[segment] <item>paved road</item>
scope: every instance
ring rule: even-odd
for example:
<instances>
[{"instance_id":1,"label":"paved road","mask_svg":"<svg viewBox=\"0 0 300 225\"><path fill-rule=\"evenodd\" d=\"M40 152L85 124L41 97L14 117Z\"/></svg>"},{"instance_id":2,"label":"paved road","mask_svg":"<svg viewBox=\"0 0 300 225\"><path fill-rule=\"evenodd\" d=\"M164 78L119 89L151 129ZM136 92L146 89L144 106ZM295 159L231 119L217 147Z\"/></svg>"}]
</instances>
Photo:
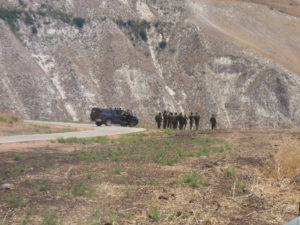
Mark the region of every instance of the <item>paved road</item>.
<instances>
[{"instance_id":1,"label":"paved road","mask_svg":"<svg viewBox=\"0 0 300 225\"><path fill-rule=\"evenodd\" d=\"M8 136L0 137L0 144L9 143L27 142L34 141L42 141L55 140L58 138L68 138L72 137L83 138L114 135L132 133L145 131L145 129L141 128L122 127L114 126L107 127L105 126L97 127L96 125L92 124L70 123L58 122L38 121L26 120L23 122L45 125L53 125L70 127L79 128L85 128L90 129L85 131L71 132L64 133L42 134L26 135Z\"/></svg>"}]
</instances>

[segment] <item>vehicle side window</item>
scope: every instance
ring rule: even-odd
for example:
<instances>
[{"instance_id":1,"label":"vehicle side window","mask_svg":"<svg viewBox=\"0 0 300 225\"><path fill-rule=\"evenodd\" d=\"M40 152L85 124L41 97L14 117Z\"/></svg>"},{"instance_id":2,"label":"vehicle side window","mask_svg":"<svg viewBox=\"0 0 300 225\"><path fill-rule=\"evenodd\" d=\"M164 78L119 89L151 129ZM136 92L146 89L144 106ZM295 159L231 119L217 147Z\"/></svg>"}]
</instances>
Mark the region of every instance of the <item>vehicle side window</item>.
<instances>
[{"instance_id":1,"label":"vehicle side window","mask_svg":"<svg viewBox=\"0 0 300 225\"><path fill-rule=\"evenodd\" d=\"M120 116L122 111L120 110L116 110L115 113L115 115Z\"/></svg>"}]
</instances>

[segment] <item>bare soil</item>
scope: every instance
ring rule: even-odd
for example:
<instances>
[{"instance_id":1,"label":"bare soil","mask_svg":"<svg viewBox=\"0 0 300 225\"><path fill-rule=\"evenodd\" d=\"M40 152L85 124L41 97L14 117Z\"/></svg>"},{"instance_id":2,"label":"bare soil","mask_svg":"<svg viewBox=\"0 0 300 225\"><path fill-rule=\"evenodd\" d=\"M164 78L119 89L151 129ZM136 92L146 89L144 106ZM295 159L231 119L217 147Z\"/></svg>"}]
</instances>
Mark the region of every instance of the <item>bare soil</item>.
<instances>
[{"instance_id":1,"label":"bare soil","mask_svg":"<svg viewBox=\"0 0 300 225\"><path fill-rule=\"evenodd\" d=\"M175 132L170 130L122 136L102 139L103 143L86 145L53 143L49 142L0 145L0 184L13 184L13 188L0 190L0 216L2 224L48 224L51 217L56 224L170 224L229 224L233 225L248 224L264 225L271 224L282 224L294 218L297 213L297 203L300 199L300 184L290 182L300 172L299 155L300 137L300 130L252 129L238 129L240 130L193 131Z\"/></svg>"}]
</instances>

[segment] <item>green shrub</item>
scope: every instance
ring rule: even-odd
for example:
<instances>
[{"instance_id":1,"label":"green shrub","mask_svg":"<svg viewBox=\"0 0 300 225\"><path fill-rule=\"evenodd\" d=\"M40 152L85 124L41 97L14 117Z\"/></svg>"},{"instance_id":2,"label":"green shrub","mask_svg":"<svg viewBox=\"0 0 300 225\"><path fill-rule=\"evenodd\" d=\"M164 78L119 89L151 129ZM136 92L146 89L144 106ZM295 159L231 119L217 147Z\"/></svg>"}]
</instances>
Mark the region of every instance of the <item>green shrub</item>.
<instances>
[{"instance_id":1,"label":"green shrub","mask_svg":"<svg viewBox=\"0 0 300 225\"><path fill-rule=\"evenodd\" d=\"M39 191L43 191L41 192L47 191L47 186L49 182L49 180L47 179L43 179L41 183L41 185L39 189Z\"/></svg>"},{"instance_id":2,"label":"green shrub","mask_svg":"<svg viewBox=\"0 0 300 225\"><path fill-rule=\"evenodd\" d=\"M6 200L7 206L10 208L18 208L25 205L25 202L21 194L17 194L14 192L12 192L8 198Z\"/></svg>"},{"instance_id":3,"label":"green shrub","mask_svg":"<svg viewBox=\"0 0 300 225\"><path fill-rule=\"evenodd\" d=\"M36 27L32 27L31 30L32 34L34 35L38 33L38 31Z\"/></svg>"},{"instance_id":4,"label":"green shrub","mask_svg":"<svg viewBox=\"0 0 300 225\"><path fill-rule=\"evenodd\" d=\"M7 122L7 119L5 117L1 116L0 117L0 122L5 122L3 123Z\"/></svg>"},{"instance_id":5,"label":"green shrub","mask_svg":"<svg viewBox=\"0 0 300 225\"><path fill-rule=\"evenodd\" d=\"M40 10L39 9L36 13L41 16L44 17L46 16L46 13Z\"/></svg>"},{"instance_id":6,"label":"green shrub","mask_svg":"<svg viewBox=\"0 0 300 225\"><path fill-rule=\"evenodd\" d=\"M162 49L164 49L166 47L167 43L166 41L163 41L159 43L159 47Z\"/></svg>"},{"instance_id":7,"label":"green shrub","mask_svg":"<svg viewBox=\"0 0 300 225\"><path fill-rule=\"evenodd\" d=\"M143 29L141 29L139 34L142 40L146 42L148 41L148 39L146 31Z\"/></svg>"},{"instance_id":8,"label":"green shrub","mask_svg":"<svg viewBox=\"0 0 300 225\"><path fill-rule=\"evenodd\" d=\"M87 173L86 176L87 179L90 180L92 179L93 175L92 173Z\"/></svg>"},{"instance_id":9,"label":"green shrub","mask_svg":"<svg viewBox=\"0 0 300 225\"><path fill-rule=\"evenodd\" d=\"M184 175L183 179L183 183L184 183L194 188L199 187L199 183L197 178L197 174L195 173L191 173L193 174L188 174Z\"/></svg>"},{"instance_id":10,"label":"green shrub","mask_svg":"<svg viewBox=\"0 0 300 225\"><path fill-rule=\"evenodd\" d=\"M242 189L246 187L246 185L244 181L237 181L235 185L236 188L241 188Z\"/></svg>"},{"instance_id":11,"label":"green shrub","mask_svg":"<svg viewBox=\"0 0 300 225\"><path fill-rule=\"evenodd\" d=\"M20 119L18 116L14 115L13 114L10 118L12 122L18 122Z\"/></svg>"},{"instance_id":12,"label":"green shrub","mask_svg":"<svg viewBox=\"0 0 300 225\"><path fill-rule=\"evenodd\" d=\"M171 166L177 163L178 162L178 158L167 158L169 159L162 160L162 159L157 162L160 163L162 165L167 166Z\"/></svg>"},{"instance_id":13,"label":"green shrub","mask_svg":"<svg viewBox=\"0 0 300 225\"><path fill-rule=\"evenodd\" d=\"M16 154L13 158L14 161L23 161L25 158L22 156L18 154Z\"/></svg>"},{"instance_id":14,"label":"green shrub","mask_svg":"<svg viewBox=\"0 0 300 225\"><path fill-rule=\"evenodd\" d=\"M34 21L30 14L27 12L25 12L25 17L24 21L26 25L33 25L34 23Z\"/></svg>"},{"instance_id":15,"label":"green shrub","mask_svg":"<svg viewBox=\"0 0 300 225\"><path fill-rule=\"evenodd\" d=\"M78 17L77 17L73 19L74 24L79 28L82 28L86 22L84 18Z\"/></svg>"},{"instance_id":16,"label":"green shrub","mask_svg":"<svg viewBox=\"0 0 300 225\"><path fill-rule=\"evenodd\" d=\"M147 30L148 29L150 29L151 25L150 23L145 20L140 21L138 20L129 20L126 22L125 22L120 18L114 21L121 29L127 29L129 33L129 35L131 35L135 37L137 39L141 38L142 40L146 42L148 41ZM132 40L134 40L133 38Z\"/></svg>"},{"instance_id":17,"label":"green shrub","mask_svg":"<svg viewBox=\"0 0 300 225\"><path fill-rule=\"evenodd\" d=\"M113 173L117 174L121 174L124 169L119 167L113 169Z\"/></svg>"},{"instance_id":18,"label":"green shrub","mask_svg":"<svg viewBox=\"0 0 300 225\"><path fill-rule=\"evenodd\" d=\"M209 184L209 179L202 176L202 175L195 172L192 172L194 173L187 174L183 176L182 181L185 185L186 184L191 187L196 188L200 186L200 183L203 186L208 186Z\"/></svg>"},{"instance_id":19,"label":"green shrub","mask_svg":"<svg viewBox=\"0 0 300 225\"><path fill-rule=\"evenodd\" d=\"M48 11L49 16L53 17L52 18L61 20L61 21L71 25L73 22L72 17L69 15L63 12L62 11L49 9L49 13Z\"/></svg>"},{"instance_id":20,"label":"green shrub","mask_svg":"<svg viewBox=\"0 0 300 225\"><path fill-rule=\"evenodd\" d=\"M88 187L81 181L81 182L76 183L72 188L71 190L74 197L75 196L81 196L86 195L84 194L88 191Z\"/></svg>"},{"instance_id":21,"label":"green shrub","mask_svg":"<svg viewBox=\"0 0 300 225\"><path fill-rule=\"evenodd\" d=\"M225 174L227 178L235 178L236 176L236 172L234 167L229 167L231 168L226 168L225 170Z\"/></svg>"},{"instance_id":22,"label":"green shrub","mask_svg":"<svg viewBox=\"0 0 300 225\"><path fill-rule=\"evenodd\" d=\"M56 213L57 212L55 212L51 210L46 210L45 214L44 215L43 221L43 225L58 225L58 217Z\"/></svg>"},{"instance_id":23,"label":"green shrub","mask_svg":"<svg viewBox=\"0 0 300 225\"><path fill-rule=\"evenodd\" d=\"M159 210L156 208L158 207L152 206L149 207L148 217L154 222L158 222L161 218L161 216Z\"/></svg>"},{"instance_id":24,"label":"green shrub","mask_svg":"<svg viewBox=\"0 0 300 225\"><path fill-rule=\"evenodd\" d=\"M22 11L15 9L3 8L5 7L0 6L0 19L1 19L5 20L8 24L10 28L14 33L17 29L16 23L17 19L19 19L22 13Z\"/></svg>"}]
</instances>

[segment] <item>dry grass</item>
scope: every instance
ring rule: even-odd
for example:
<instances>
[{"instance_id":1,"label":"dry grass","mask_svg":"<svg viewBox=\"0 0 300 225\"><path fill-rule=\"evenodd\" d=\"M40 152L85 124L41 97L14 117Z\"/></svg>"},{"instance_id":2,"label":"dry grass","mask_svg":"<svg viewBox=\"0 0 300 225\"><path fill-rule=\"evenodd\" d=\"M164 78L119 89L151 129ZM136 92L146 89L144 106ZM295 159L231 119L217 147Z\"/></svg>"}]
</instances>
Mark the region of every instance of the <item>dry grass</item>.
<instances>
[{"instance_id":1,"label":"dry grass","mask_svg":"<svg viewBox=\"0 0 300 225\"><path fill-rule=\"evenodd\" d=\"M3 125L1 126L6 125L11 125L16 124L23 123L23 119L19 116L17 114L11 113L0 113L0 123Z\"/></svg>"},{"instance_id":2,"label":"dry grass","mask_svg":"<svg viewBox=\"0 0 300 225\"><path fill-rule=\"evenodd\" d=\"M64 144L50 142L43 146L1 145L5 151L0 152L0 173L1 183L14 183L14 190L0 190L0 217L5 218L6 224L37 224L48 219L45 213L50 210L62 224L154 224L189 224L210 225L230 224L234 225L243 224L270 225L283 224L296 216L297 197L299 197L299 187L290 184L290 179L267 176L264 172L268 167L276 164L277 152L279 157L284 149L279 143L290 143L291 147L298 146L296 142L300 131L286 130L226 130L190 132L176 132L172 130L126 135L113 138L92 139L79 142L69 138ZM175 158L175 161L168 161Z\"/></svg>"},{"instance_id":3,"label":"dry grass","mask_svg":"<svg viewBox=\"0 0 300 225\"><path fill-rule=\"evenodd\" d=\"M279 153L277 157L278 167L278 177L282 178L283 177L293 178L295 176L300 174L300 142L299 140L295 140L283 145L280 149Z\"/></svg>"},{"instance_id":4,"label":"dry grass","mask_svg":"<svg viewBox=\"0 0 300 225\"><path fill-rule=\"evenodd\" d=\"M70 128L62 126L46 125L48 126L42 125L38 125L34 124L24 123L23 118L13 113L0 113L0 136L24 135L31 134L41 134L58 133L62 133L81 130L79 129L75 128Z\"/></svg>"}]
</instances>

